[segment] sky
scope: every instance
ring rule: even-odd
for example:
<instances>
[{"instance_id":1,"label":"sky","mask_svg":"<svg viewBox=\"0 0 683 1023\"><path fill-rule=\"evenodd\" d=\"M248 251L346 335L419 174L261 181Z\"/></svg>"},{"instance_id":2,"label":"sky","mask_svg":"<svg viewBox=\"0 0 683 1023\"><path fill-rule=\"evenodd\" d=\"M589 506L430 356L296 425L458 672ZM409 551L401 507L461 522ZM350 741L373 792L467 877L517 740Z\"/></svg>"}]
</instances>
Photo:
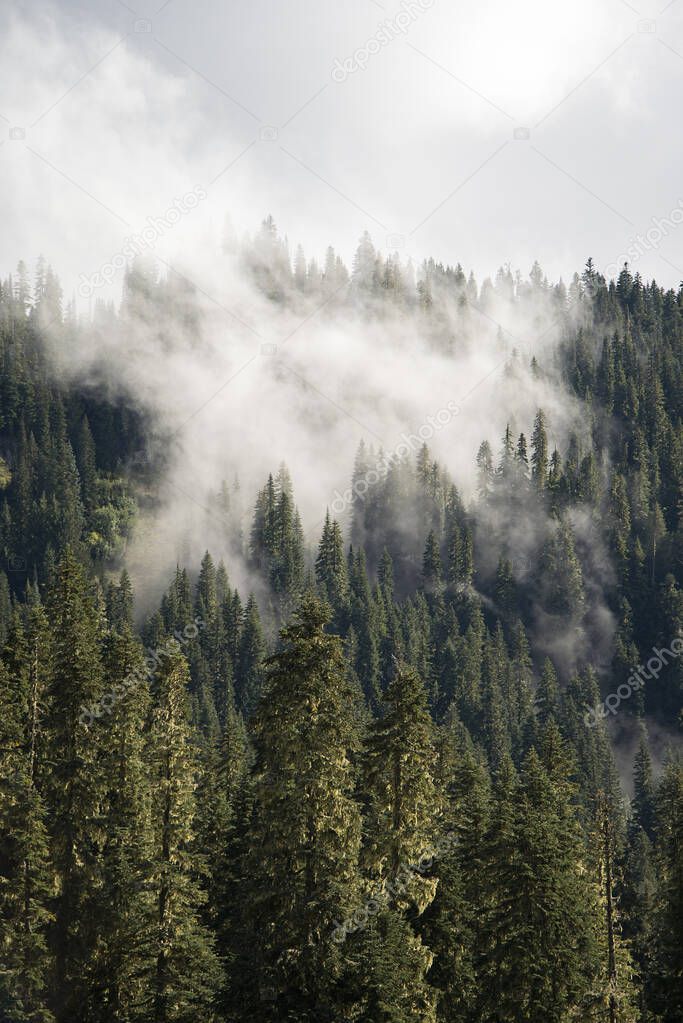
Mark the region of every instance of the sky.
<instances>
[{"instance_id":1,"label":"sky","mask_svg":"<svg viewBox=\"0 0 683 1023\"><path fill-rule=\"evenodd\" d=\"M676 286L683 277L683 192L680 99L683 86L683 0L576 0L571 3L425 0L349 0L345 5L317 0L222 2L215 0L57 0L47 3L29 0L4 11L0 50L0 179L4 197L0 273L43 253L63 280L67 299L126 245L194 189L206 196L154 237L155 252L170 262L199 247L207 257L220 246L227 218L238 233L254 229L269 212L294 246L319 259L331 243L349 262L360 235L367 228L378 248L418 261L427 256L472 270L480 281L506 262L526 275L536 259L551 280L568 277L591 257L608 276L626 259L645 277ZM111 279L111 297L120 295L121 271Z\"/></svg>"}]
</instances>

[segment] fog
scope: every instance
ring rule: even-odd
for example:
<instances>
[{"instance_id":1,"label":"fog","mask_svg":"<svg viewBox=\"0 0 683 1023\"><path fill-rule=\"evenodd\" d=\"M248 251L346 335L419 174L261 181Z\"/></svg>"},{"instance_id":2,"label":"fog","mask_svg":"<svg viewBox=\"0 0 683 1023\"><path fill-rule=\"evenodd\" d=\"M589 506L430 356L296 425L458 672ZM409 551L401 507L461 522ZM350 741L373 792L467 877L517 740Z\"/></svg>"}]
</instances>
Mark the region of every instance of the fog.
<instances>
[{"instance_id":1,"label":"fog","mask_svg":"<svg viewBox=\"0 0 683 1023\"><path fill-rule=\"evenodd\" d=\"M485 438L497 453L506 424L529 435L537 408L545 409L551 444L563 451L570 433L585 430L580 410L556 381L555 355L564 320L551 287L524 284L536 256L550 275L568 280L594 245L598 266L614 259L649 211L635 213L621 181L598 160L599 196L566 168L561 135L550 162L524 146L557 117L581 110L586 135L579 156L593 152L605 116L616 134L645 112L669 79L642 90L620 71L618 48L653 42L625 6L578 4L561 20L533 2L514 12L493 1L463 14L462 26L438 3L422 5L406 31L339 83L330 77L336 59L343 62L376 33L380 10L344 16L340 33L330 33L331 15L299 5L286 25L264 10L244 17L245 54L233 54L227 26L200 5L191 24L179 5L152 17L143 9L111 15L108 5L30 4L11 13L1 46L6 79L1 113L8 132L0 152L6 194L12 197L0 247L5 272L42 251L59 275L79 331L48 325L57 377L97 384L150 414L153 456L165 463L155 507L144 508L127 555L142 601L155 597L177 559L196 564L205 548L230 560L233 577L249 588L253 582L226 539L226 524L211 499L224 481L240 480L241 525L246 530L257 489L282 462L288 464L309 544L314 547L327 506L345 522L344 495L360 439L387 453L427 440L433 455L448 469L467 501L473 497L476 451ZM368 228L379 251L396 254L409 300L377 310L367 305L354 277L349 286L266 298L248 265L259 223L270 212L279 224L286 261L294 263L298 241L322 267L327 244L335 244L349 268L359 236ZM159 316L155 304L119 308L132 253L150 256L156 272L188 297L189 320ZM474 304L441 294L432 317L415 305L413 282L429 254L476 272L481 293ZM607 655L613 623L602 608L600 567L592 587L596 636L587 638ZM548 523L509 523L521 560ZM603 557L587 523L575 523L597 567ZM577 637L553 637L552 654L570 660ZM456 95L445 89L437 61L459 69ZM599 91L599 114L585 108L591 94L578 88L587 75ZM638 268L675 274L650 250ZM493 288L481 284L509 259L512 273ZM220 63L211 35L218 34L235 64ZM292 93L284 78L298 55ZM661 192L664 212L674 206L674 193ZM551 189L537 168L560 177ZM514 297L518 270L525 301ZM449 28L451 52L438 46ZM381 16L395 21L402 7Z\"/></svg>"},{"instance_id":2,"label":"fog","mask_svg":"<svg viewBox=\"0 0 683 1023\"><path fill-rule=\"evenodd\" d=\"M533 0L511 6L495 0L454 8L437 0L412 3L409 25L341 82L331 76L338 62L355 61L386 21L393 25L406 8L379 0L356 0L345 7L295 0L284 10L272 0L259 0L251 5L107 0L26 0L5 10L0 50L3 85L0 107L0 172L7 201L0 240L0 265L4 273L42 251L55 264L69 296L82 274L90 275L119 251L124 240L197 184L209 198L158 242L158 253L171 260L194 244L217 247L227 211L240 231L250 230L270 211L291 240L301 241L310 257L332 241L348 262L358 237L367 227L383 250L398 242L416 263L427 256L473 268L480 281L507 261L526 272L537 258L551 279L565 278L591 254L599 268L607 267L680 202L681 137L674 129L683 63L683 10L680 5L583 0L553 8ZM641 246L637 269L673 285L683 273L683 234L673 229L657 245Z\"/></svg>"}]
</instances>

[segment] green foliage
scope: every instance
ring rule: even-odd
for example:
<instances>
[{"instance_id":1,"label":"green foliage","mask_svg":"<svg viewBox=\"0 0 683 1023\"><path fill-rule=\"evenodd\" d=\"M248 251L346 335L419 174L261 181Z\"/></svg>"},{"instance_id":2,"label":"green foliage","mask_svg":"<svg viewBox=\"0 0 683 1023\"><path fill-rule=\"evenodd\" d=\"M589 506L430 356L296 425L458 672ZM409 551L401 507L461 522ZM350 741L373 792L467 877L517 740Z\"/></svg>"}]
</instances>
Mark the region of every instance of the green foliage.
<instances>
[{"instance_id":1,"label":"green foliage","mask_svg":"<svg viewBox=\"0 0 683 1023\"><path fill-rule=\"evenodd\" d=\"M218 541L230 567L246 554L255 593L239 593L207 551L200 566L181 566L143 631L147 656L136 634L133 591L121 563L136 523L137 501L153 504L161 468L136 456L152 447L146 419L97 387L53 382L41 327L53 320L65 345L100 327L63 314L60 282L40 259L33 289L25 263L0 290L0 1015L13 1023L179 1023L183 1021L366 1021L370 1023L678 1023L682 1017L681 762L670 754L661 775L646 735L677 729L683 708L682 661L676 656L623 704L615 734L640 732L628 819L623 811L608 726L585 715L679 635L683 618L683 290L665 290L624 268L615 282L605 282L591 263L567 287L549 285L536 263L526 282L504 269L480 288L461 269L426 260L415 272L362 237L350 274L331 248L322 270L298 249L293 266L271 217L244 252L248 270L270 303L353 305L377 322L410 314L443 359L469 337L472 315L496 307L561 325L557 355L530 358L532 381L570 392L578 411L568 437L550 406L482 441L475 458L476 494L461 493L424 444L414 456L388 458L361 442L353 468L349 553L344 524L326 515L316 552L305 540L289 474L283 465L258 494L248 543L243 542L240 487L219 483L208 503L227 528ZM97 315L114 336L137 316L164 337L168 329L199 333L200 317L189 289L137 263L127 271L121 317L101 308ZM456 835L454 851L416 869L443 831ZM506 386L522 380L528 369L513 351L505 368Z\"/></svg>"},{"instance_id":2,"label":"green foliage","mask_svg":"<svg viewBox=\"0 0 683 1023\"><path fill-rule=\"evenodd\" d=\"M200 1017L208 1023L214 1018L213 1007L221 981L220 964L215 951L215 940L198 915L207 897L199 881L206 870L203 854L193 843L196 813L195 780L198 767L190 728L187 686L189 676L186 662L179 654L164 659L157 674L148 740L148 756L151 803L152 870L148 887L153 903L153 914L150 922L152 959L146 982L148 999L147 1012L154 1023L187 1023Z\"/></svg>"},{"instance_id":3,"label":"green foliage","mask_svg":"<svg viewBox=\"0 0 683 1023\"><path fill-rule=\"evenodd\" d=\"M51 866L46 821L46 807L39 783L39 765L46 694L50 668L45 620L38 608L30 617L27 630L16 618L8 654L9 668L0 662L0 852L0 1007L4 1015L19 1023L52 1023L54 1018L47 1005L47 991L51 962L47 941L48 929L53 919L51 911Z\"/></svg>"},{"instance_id":4,"label":"green foliage","mask_svg":"<svg viewBox=\"0 0 683 1023\"><path fill-rule=\"evenodd\" d=\"M323 632L330 615L327 608L312 596L305 596L290 625L282 630L280 651L269 660L266 685L254 723L254 804L247 857L251 974L254 978L252 997L262 988L274 992L266 1019L293 1018L314 1021L334 1004L334 988L346 965L332 939L333 928L353 911L358 897L358 856L361 826L359 809L354 800L355 770L351 756L354 742L353 695L346 681L340 640ZM253 1017L261 1019L262 1006Z\"/></svg>"}]
</instances>

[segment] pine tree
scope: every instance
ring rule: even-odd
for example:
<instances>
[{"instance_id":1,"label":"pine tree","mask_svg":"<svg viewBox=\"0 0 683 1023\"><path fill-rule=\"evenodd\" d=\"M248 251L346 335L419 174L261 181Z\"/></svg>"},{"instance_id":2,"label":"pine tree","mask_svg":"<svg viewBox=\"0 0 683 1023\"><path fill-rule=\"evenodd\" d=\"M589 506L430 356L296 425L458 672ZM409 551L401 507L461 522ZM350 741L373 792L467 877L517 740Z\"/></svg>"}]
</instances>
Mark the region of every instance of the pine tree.
<instances>
[{"instance_id":1,"label":"pine tree","mask_svg":"<svg viewBox=\"0 0 683 1023\"><path fill-rule=\"evenodd\" d=\"M88 999L84 981L93 940L92 923L97 916L96 905L101 876L100 848L102 837L99 816L104 787L98 765L99 749L107 719L98 720L110 704L103 692L100 621L87 589L84 572L68 549L61 560L49 604L54 662L48 697L49 712L46 721L46 758L51 764L47 796L52 857L58 881L52 942L55 955L54 1006L59 1023L74 1023L84 1018Z\"/></svg>"},{"instance_id":2,"label":"pine tree","mask_svg":"<svg viewBox=\"0 0 683 1023\"><path fill-rule=\"evenodd\" d=\"M422 565L422 581L424 589L428 593L436 593L440 590L442 581L442 566L439 545L433 530L431 530L427 538Z\"/></svg>"},{"instance_id":3,"label":"pine tree","mask_svg":"<svg viewBox=\"0 0 683 1023\"><path fill-rule=\"evenodd\" d=\"M261 692L263 673L263 663L265 652L265 645L259 612L254 596L250 595L244 613L244 617L238 648L235 680L237 704L243 715L248 718L256 707Z\"/></svg>"},{"instance_id":4,"label":"pine tree","mask_svg":"<svg viewBox=\"0 0 683 1023\"><path fill-rule=\"evenodd\" d=\"M399 913L386 909L380 912L363 935L361 964L360 1005L356 1018L363 1023L436 1023L436 995L427 982L426 978L433 961L433 955L415 934L410 925Z\"/></svg>"},{"instance_id":5,"label":"pine tree","mask_svg":"<svg viewBox=\"0 0 683 1023\"><path fill-rule=\"evenodd\" d=\"M299 514L294 504L291 480L286 467L282 465L275 481L276 504L275 509L275 557L271 572L271 584L276 594L284 594L287 598L295 598L299 594L303 581L304 567L303 544L303 534Z\"/></svg>"},{"instance_id":6,"label":"pine tree","mask_svg":"<svg viewBox=\"0 0 683 1023\"><path fill-rule=\"evenodd\" d=\"M372 596L368 579L364 552L362 550L356 555L350 554L350 622L353 627L356 638L356 659L354 667L366 697L370 704L376 706L381 698L379 686L379 649L376 620L376 609Z\"/></svg>"},{"instance_id":7,"label":"pine tree","mask_svg":"<svg viewBox=\"0 0 683 1023\"><path fill-rule=\"evenodd\" d=\"M623 883L621 887L621 907L623 920L622 929L624 938L632 952L634 968L640 980L639 1006L646 1019L646 1007L652 1005L654 991L659 992L658 978L653 968L656 947L654 929L657 883L653 847L642 829L631 827L623 862Z\"/></svg>"},{"instance_id":8,"label":"pine tree","mask_svg":"<svg viewBox=\"0 0 683 1023\"><path fill-rule=\"evenodd\" d=\"M230 1023L241 1021L245 1005L251 1003L255 997L251 955L252 941L250 905L244 894L249 890L248 858L251 850L251 822L253 806L253 752L242 717L231 702L228 706L224 730L219 746L219 762L217 772L200 783L200 810L198 824L198 838L209 857L208 901L204 909L204 916L215 930L218 950L225 967L224 985L219 997L219 1006ZM202 789L213 789L210 801L203 797ZM218 820L211 817L217 812Z\"/></svg>"},{"instance_id":9,"label":"pine tree","mask_svg":"<svg viewBox=\"0 0 683 1023\"><path fill-rule=\"evenodd\" d=\"M344 988L338 987L344 968L343 946L331 940L335 930L357 906L360 815L353 798L354 770L350 757L353 738L352 695L346 681L340 639L325 633L330 611L309 594L303 600L292 623L281 631L281 649L269 660L266 686L254 723L255 764L254 806L248 862L250 908L249 921L253 945L252 975L263 1000L251 1009L251 1018L273 1021L288 1018L312 1022L329 1017Z\"/></svg>"},{"instance_id":10,"label":"pine tree","mask_svg":"<svg viewBox=\"0 0 683 1023\"><path fill-rule=\"evenodd\" d=\"M54 1017L48 1007L47 991L50 968L47 933L51 919L51 868L46 822L46 810L39 786L39 763L44 702L50 667L45 621L37 608L27 635L17 619L10 642L11 669L0 663L0 944L3 967L0 971L0 1011L3 1017L21 1023L52 1023Z\"/></svg>"},{"instance_id":11,"label":"pine tree","mask_svg":"<svg viewBox=\"0 0 683 1023\"><path fill-rule=\"evenodd\" d=\"M354 462L351 484L352 500L352 510L351 541L354 546L362 546L365 541L366 511L366 500L368 495L369 485L367 478L369 472L373 467L371 453L367 449L365 443L361 438Z\"/></svg>"},{"instance_id":12,"label":"pine tree","mask_svg":"<svg viewBox=\"0 0 683 1023\"><path fill-rule=\"evenodd\" d=\"M560 695L556 672L551 659L545 658L534 704L540 724L544 725L551 718L558 719L560 704Z\"/></svg>"},{"instance_id":13,"label":"pine tree","mask_svg":"<svg viewBox=\"0 0 683 1023\"><path fill-rule=\"evenodd\" d=\"M496 476L499 481L508 481L512 476L512 472L514 460L514 447L512 431L508 422L502 441L499 463L496 472Z\"/></svg>"},{"instance_id":14,"label":"pine tree","mask_svg":"<svg viewBox=\"0 0 683 1023\"><path fill-rule=\"evenodd\" d=\"M483 720L481 724L484 741L492 769L496 771L511 752L510 732L503 695L506 690L509 666L503 634L499 622L494 637L488 637L484 647L481 682L482 686Z\"/></svg>"},{"instance_id":15,"label":"pine tree","mask_svg":"<svg viewBox=\"0 0 683 1023\"><path fill-rule=\"evenodd\" d=\"M645 727L641 724L640 740L634 763L633 773L634 783L634 795L632 809L634 826L641 827L650 840L654 838L655 814L655 790L653 780L651 760Z\"/></svg>"},{"instance_id":16,"label":"pine tree","mask_svg":"<svg viewBox=\"0 0 683 1023\"><path fill-rule=\"evenodd\" d=\"M269 572L275 549L275 516L276 502L275 483L271 473L265 487L258 493L252 524L249 551L253 565L263 571Z\"/></svg>"},{"instance_id":17,"label":"pine tree","mask_svg":"<svg viewBox=\"0 0 683 1023\"><path fill-rule=\"evenodd\" d=\"M395 676L386 692L386 714L371 726L364 752L363 787L368 803L367 838L362 858L368 877L367 890L371 904L379 911L359 940L362 967L362 1020L409 1020L418 1023L435 1023L436 992L426 978L434 956L415 931L409 917L422 914L434 898L438 886L432 870L436 841L442 829L443 800L433 770L435 758L433 728L427 707L424 685L412 669L397 666Z\"/></svg>"},{"instance_id":18,"label":"pine tree","mask_svg":"<svg viewBox=\"0 0 683 1023\"><path fill-rule=\"evenodd\" d=\"M563 1023L570 1009L582 1003L596 968L596 956L590 924L590 890L582 869L582 842L571 802L572 792L561 770L546 770L534 749L526 757L518 789L510 789L509 782L499 789L499 805L504 815L489 840L489 882L493 889L486 917L480 985L482 1001L481 1020L524 1021L531 1023Z\"/></svg>"},{"instance_id":19,"label":"pine tree","mask_svg":"<svg viewBox=\"0 0 683 1023\"><path fill-rule=\"evenodd\" d=\"M145 744L150 695L141 648L127 627L122 633L111 633L107 639L104 661L107 682L112 692L121 694L106 724L99 770L104 780L103 819L104 838L101 863L102 891L98 904L96 955L92 956L88 969L91 998L88 1011L90 1020L117 1023L145 1018L147 991L142 979L150 974L153 961L153 950L150 938L154 924L154 904L150 890L150 868L153 855L151 819L151 800Z\"/></svg>"},{"instance_id":20,"label":"pine tree","mask_svg":"<svg viewBox=\"0 0 683 1023\"><path fill-rule=\"evenodd\" d=\"M352 262L352 281L355 288L362 292L372 290L375 266L375 250L368 232L364 231Z\"/></svg>"},{"instance_id":21,"label":"pine tree","mask_svg":"<svg viewBox=\"0 0 683 1023\"><path fill-rule=\"evenodd\" d=\"M585 596L582 570L575 548L575 543L571 526L566 522L560 522L554 533L544 546L541 558L540 570L542 583L544 590L544 607L550 613L576 621L580 619L585 607Z\"/></svg>"},{"instance_id":22,"label":"pine tree","mask_svg":"<svg viewBox=\"0 0 683 1023\"><path fill-rule=\"evenodd\" d=\"M216 570L210 554L207 550L202 559L199 575L197 581L194 606L196 615L203 621L210 632L218 613L218 600Z\"/></svg>"},{"instance_id":23,"label":"pine tree","mask_svg":"<svg viewBox=\"0 0 683 1023\"><path fill-rule=\"evenodd\" d=\"M84 416L80 428L76 450L76 460L81 483L81 489L83 504L88 513L92 513L97 503L97 472L95 446L87 416Z\"/></svg>"},{"instance_id":24,"label":"pine tree","mask_svg":"<svg viewBox=\"0 0 683 1023\"><path fill-rule=\"evenodd\" d=\"M539 409L536 415L531 439L532 455L531 459L532 473L532 479L539 490L545 489L548 473L548 443L545 422L545 416L543 410Z\"/></svg>"},{"instance_id":25,"label":"pine tree","mask_svg":"<svg viewBox=\"0 0 683 1023\"><path fill-rule=\"evenodd\" d=\"M172 653L163 659L156 674L149 737L148 767L151 792L152 864L148 890L153 898L154 914L151 935L152 962L145 981L147 992L146 1018L156 1023L190 1023L200 1018L208 1023L215 1019L213 1007L221 982L221 972L212 937L198 916L207 896L196 879L206 871L202 855L195 842L197 759L189 724L188 675L187 663L181 655Z\"/></svg>"},{"instance_id":26,"label":"pine tree","mask_svg":"<svg viewBox=\"0 0 683 1023\"><path fill-rule=\"evenodd\" d=\"M527 443L525 435L522 432L519 436L517 446L515 452L515 461L518 479L522 482L528 479L529 463L527 449Z\"/></svg>"},{"instance_id":27,"label":"pine tree","mask_svg":"<svg viewBox=\"0 0 683 1023\"><path fill-rule=\"evenodd\" d=\"M246 727L230 693L223 732L217 742L209 745L203 752L203 764L197 791L197 844L207 859L208 874L205 883L208 897L204 912L204 920L216 932L219 950L226 956L231 919L236 913L236 907L230 904L231 886L235 879L236 871L232 861L240 800L244 794L251 756Z\"/></svg>"},{"instance_id":28,"label":"pine tree","mask_svg":"<svg viewBox=\"0 0 683 1023\"><path fill-rule=\"evenodd\" d=\"M122 632L133 627L134 597L130 578L127 571L123 569L120 575L118 585L111 583L107 596L107 616L110 628L115 631Z\"/></svg>"},{"instance_id":29,"label":"pine tree","mask_svg":"<svg viewBox=\"0 0 683 1023\"><path fill-rule=\"evenodd\" d=\"M446 827L450 824L449 841L444 854L437 857L434 871L437 881L436 897L420 919L420 935L435 957L426 979L438 992L437 1019L457 1023L471 1020L476 1007L477 985L474 954L475 936L479 911L479 860L482 844L482 832L488 798L486 777L474 758L467 734L452 711L441 731L439 746L439 783L447 790Z\"/></svg>"},{"instance_id":30,"label":"pine tree","mask_svg":"<svg viewBox=\"0 0 683 1023\"><path fill-rule=\"evenodd\" d=\"M433 725L428 710L425 687L415 671L405 665L396 667L395 675L385 695L385 713L371 726L364 755L364 787L369 802L366 844L363 858L372 880L384 885L397 877L400 871L413 865L432 847L442 828L443 799L434 774L435 754ZM434 881L412 870L406 893L397 903L404 908L411 904L421 913L432 900L436 887Z\"/></svg>"},{"instance_id":31,"label":"pine tree","mask_svg":"<svg viewBox=\"0 0 683 1023\"><path fill-rule=\"evenodd\" d=\"M620 820L611 795L600 793L597 808L597 819L595 823L595 838L597 846L598 874L598 891L593 910L594 926L596 930L600 969L593 983L590 997L586 1001L586 1014L588 1019L608 1019L610 1023L635 1023L637 1016L635 1005L636 998L634 969L629 951L622 939L620 915L616 894L617 848L616 826Z\"/></svg>"},{"instance_id":32,"label":"pine tree","mask_svg":"<svg viewBox=\"0 0 683 1023\"><path fill-rule=\"evenodd\" d=\"M336 520L331 520L327 510L315 565L316 579L322 595L332 608L334 613L334 623L337 631L344 632L348 613L349 587L346 560L344 556L342 532Z\"/></svg>"},{"instance_id":33,"label":"pine tree","mask_svg":"<svg viewBox=\"0 0 683 1023\"><path fill-rule=\"evenodd\" d=\"M491 447L488 441L484 441L480 446L477 456L478 480L478 492L480 499L484 499L490 494L494 477L493 460Z\"/></svg>"},{"instance_id":34,"label":"pine tree","mask_svg":"<svg viewBox=\"0 0 683 1023\"><path fill-rule=\"evenodd\" d=\"M669 755L657 794L657 844L658 884L655 926L655 942L654 983L651 997L653 1009L659 1014L664 1023L674 1023L683 1014L683 975L681 971L681 950L683 946L683 765L680 758Z\"/></svg>"}]
</instances>

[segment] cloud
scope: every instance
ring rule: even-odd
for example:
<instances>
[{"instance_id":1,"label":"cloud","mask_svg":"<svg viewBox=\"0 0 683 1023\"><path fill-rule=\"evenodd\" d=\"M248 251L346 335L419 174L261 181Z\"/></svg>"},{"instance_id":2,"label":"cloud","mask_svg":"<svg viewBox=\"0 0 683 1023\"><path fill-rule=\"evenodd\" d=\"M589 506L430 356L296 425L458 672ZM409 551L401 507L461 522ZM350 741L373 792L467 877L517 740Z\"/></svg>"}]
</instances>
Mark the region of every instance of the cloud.
<instances>
[{"instance_id":1,"label":"cloud","mask_svg":"<svg viewBox=\"0 0 683 1023\"><path fill-rule=\"evenodd\" d=\"M13 200L0 241L0 263L5 271L41 250L57 265L68 294L81 273L90 273L121 249L124 238L198 184L207 189L208 203L159 245L167 260L192 244L216 245L226 210L241 232L272 210L289 236L303 241L308 253L321 252L331 238L348 258L362 229L369 228L383 248L389 235L400 235L414 260L430 255L472 266L481 278L506 260L527 269L536 257L552 277L567 276L590 255L604 267L628 249L629 240L677 202L682 141L671 129L683 64L682 13L674 6L647 28L650 9L614 0L551 7L532 0L512 6L496 0L455 8L438 0L348 81L334 83L330 70L396 16L402 5L355 5L329 13L309 0L293 0L286 17L268 0L235 10L204 0L193 6L171 3L157 13L145 2L134 5L139 14L105 0L87 5L33 0L7 15L0 47L4 84L0 115L0 177ZM673 235L639 262L640 271L676 283L683 263L683 241ZM26 140L9 140L12 125L26 130ZM135 31L137 22L147 17L150 32ZM529 129L529 139L513 135L520 127Z\"/></svg>"},{"instance_id":2,"label":"cloud","mask_svg":"<svg viewBox=\"0 0 683 1023\"><path fill-rule=\"evenodd\" d=\"M88 276L124 247L125 239L142 231L149 217L161 217L174 201L207 178L202 153L215 148L208 125L183 77L168 73L134 50L129 39L99 26L74 24L67 37L48 7L30 21L16 11L9 15L0 46L4 83L2 105L4 143L0 151L0 171L3 187L13 201L8 205L0 248L0 259L6 272L22 257L29 260L41 252L55 265L69 298L82 273ZM155 250L169 260L188 245L201 220L203 231L215 215L215 206L209 214L198 210L160 240ZM120 297L122 273L107 297ZM26 74L27 67L41 71Z\"/></svg>"}]
</instances>

